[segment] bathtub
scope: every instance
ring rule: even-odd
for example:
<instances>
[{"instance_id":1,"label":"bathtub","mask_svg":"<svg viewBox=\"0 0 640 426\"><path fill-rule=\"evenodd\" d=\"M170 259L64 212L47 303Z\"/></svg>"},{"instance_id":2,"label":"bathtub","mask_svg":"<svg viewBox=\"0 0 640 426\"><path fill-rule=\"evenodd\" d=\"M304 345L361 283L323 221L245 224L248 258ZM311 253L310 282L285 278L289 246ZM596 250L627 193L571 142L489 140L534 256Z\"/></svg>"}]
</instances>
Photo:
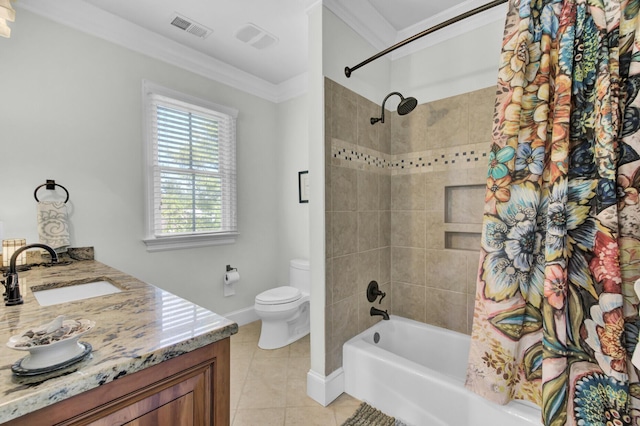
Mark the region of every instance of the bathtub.
<instances>
[{"instance_id":1,"label":"bathtub","mask_svg":"<svg viewBox=\"0 0 640 426\"><path fill-rule=\"evenodd\" d=\"M390 320L380 322L346 342L343 347L343 365L346 393L373 406L385 413L413 426L519 426L542 425L540 409L532 404L515 401L503 406L488 401L466 389L464 385L470 340L470 336L392 315ZM373 342L376 334L380 337L378 343Z\"/></svg>"}]
</instances>

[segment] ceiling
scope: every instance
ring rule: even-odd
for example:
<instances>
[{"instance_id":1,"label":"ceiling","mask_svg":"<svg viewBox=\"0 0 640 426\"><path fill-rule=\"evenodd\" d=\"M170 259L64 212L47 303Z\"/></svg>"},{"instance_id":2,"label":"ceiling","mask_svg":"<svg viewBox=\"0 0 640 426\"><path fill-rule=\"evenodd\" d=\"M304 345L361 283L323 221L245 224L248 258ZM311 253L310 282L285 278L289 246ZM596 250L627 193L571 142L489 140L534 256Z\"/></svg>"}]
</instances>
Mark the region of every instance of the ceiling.
<instances>
[{"instance_id":1,"label":"ceiling","mask_svg":"<svg viewBox=\"0 0 640 426\"><path fill-rule=\"evenodd\" d=\"M307 64L307 12L318 0L183 0L57 0L19 0L16 5L52 19L156 57L181 64L227 83L229 79L238 81L235 85L250 89L256 85L257 94L267 98L283 98L277 92L298 85L306 78ZM432 26L472 9L487 4L490 0L324 0L323 4L367 40L377 49L381 50ZM19 14L12 26L14 31L19 31ZM171 25L172 21L182 27Z\"/></svg>"}]
</instances>

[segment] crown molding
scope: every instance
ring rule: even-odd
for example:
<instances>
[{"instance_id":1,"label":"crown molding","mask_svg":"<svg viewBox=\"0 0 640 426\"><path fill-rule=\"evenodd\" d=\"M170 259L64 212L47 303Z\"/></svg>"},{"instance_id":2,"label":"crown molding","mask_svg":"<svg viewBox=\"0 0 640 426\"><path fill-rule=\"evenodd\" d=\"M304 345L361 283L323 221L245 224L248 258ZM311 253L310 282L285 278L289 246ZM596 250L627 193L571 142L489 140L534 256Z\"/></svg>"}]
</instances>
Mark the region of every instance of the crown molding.
<instances>
[{"instance_id":1,"label":"crown molding","mask_svg":"<svg viewBox=\"0 0 640 426\"><path fill-rule=\"evenodd\" d=\"M507 12L507 4L503 4L480 13L448 26L415 41L391 53L391 59L394 60L417 52L421 50L438 44L484 26L500 20L504 22ZM487 0L469 0L464 2L402 30L398 32L394 44L413 36L423 31L469 11L487 4Z\"/></svg>"},{"instance_id":2,"label":"crown molding","mask_svg":"<svg viewBox=\"0 0 640 426\"><path fill-rule=\"evenodd\" d=\"M429 28L468 11L487 4L487 0L469 0L448 9L443 12L428 18L400 31L396 31L377 11L368 1L358 1L324 0L323 4L375 48L382 51ZM389 55L390 60L394 60L440 43L494 22L500 19L504 20L506 16L507 5L503 4L468 18L464 20L464 25L456 23L430 34L396 50ZM378 32L373 32L371 28L376 28Z\"/></svg>"},{"instance_id":3,"label":"crown molding","mask_svg":"<svg viewBox=\"0 0 640 426\"><path fill-rule=\"evenodd\" d=\"M375 48L379 50L383 50L393 44L397 36L396 31L389 23L389 22L380 15L378 11L365 1L356 2L352 0L346 2L343 0L323 0L323 5L326 7ZM372 31L373 27L377 31Z\"/></svg>"},{"instance_id":4,"label":"crown molding","mask_svg":"<svg viewBox=\"0 0 640 426\"><path fill-rule=\"evenodd\" d=\"M16 6L80 31L97 37L150 57L154 58L269 101L276 103L293 97L292 93L301 94L307 91L300 86L303 77L298 76L277 85L266 81L251 74L150 31L80 0L51 1L47 0L21 0Z\"/></svg>"},{"instance_id":5,"label":"crown molding","mask_svg":"<svg viewBox=\"0 0 640 426\"><path fill-rule=\"evenodd\" d=\"M277 85L277 90L278 96L276 102L278 103L286 101L297 97L306 94L308 87L308 73L306 72L294 77L293 77L286 81Z\"/></svg>"}]
</instances>

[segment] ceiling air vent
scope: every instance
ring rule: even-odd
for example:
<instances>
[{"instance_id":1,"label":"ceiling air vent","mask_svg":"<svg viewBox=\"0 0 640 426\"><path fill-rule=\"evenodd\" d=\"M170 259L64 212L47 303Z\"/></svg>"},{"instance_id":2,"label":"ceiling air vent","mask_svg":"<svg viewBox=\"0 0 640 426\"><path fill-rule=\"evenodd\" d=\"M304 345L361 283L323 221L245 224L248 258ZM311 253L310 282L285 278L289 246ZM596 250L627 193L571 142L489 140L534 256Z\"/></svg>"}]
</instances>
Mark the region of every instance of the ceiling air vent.
<instances>
[{"instance_id":1,"label":"ceiling air vent","mask_svg":"<svg viewBox=\"0 0 640 426\"><path fill-rule=\"evenodd\" d=\"M257 49L264 49L278 42L278 38L259 27L251 23L247 23L247 24L238 29L235 34L236 38L245 43L249 44Z\"/></svg>"},{"instance_id":2,"label":"ceiling air vent","mask_svg":"<svg viewBox=\"0 0 640 426\"><path fill-rule=\"evenodd\" d=\"M207 38L207 37L214 31L202 25L197 23L190 19L180 15L175 12L171 19L171 25L194 35L203 39Z\"/></svg>"}]
</instances>

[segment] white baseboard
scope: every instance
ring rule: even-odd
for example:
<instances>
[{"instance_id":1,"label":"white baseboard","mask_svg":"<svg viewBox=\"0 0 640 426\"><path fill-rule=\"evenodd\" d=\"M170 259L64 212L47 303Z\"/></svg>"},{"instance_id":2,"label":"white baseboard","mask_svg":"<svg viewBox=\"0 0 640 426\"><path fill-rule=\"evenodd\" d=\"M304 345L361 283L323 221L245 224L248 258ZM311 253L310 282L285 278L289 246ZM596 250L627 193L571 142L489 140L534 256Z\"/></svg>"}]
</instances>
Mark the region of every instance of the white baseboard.
<instances>
[{"instance_id":1,"label":"white baseboard","mask_svg":"<svg viewBox=\"0 0 640 426\"><path fill-rule=\"evenodd\" d=\"M259 318L255 311L253 306L245 308L222 315L226 318L235 322L240 326L242 326L258 320Z\"/></svg>"},{"instance_id":2,"label":"white baseboard","mask_svg":"<svg viewBox=\"0 0 640 426\"><path fill-rule=\"evenodd\" d=\"M344 372L342 368L340 368L327 376L322 376L311 369L307 374L307 395L319 403L326 407L329 404L344 392Z\"/></svg>"}]
</instances>

